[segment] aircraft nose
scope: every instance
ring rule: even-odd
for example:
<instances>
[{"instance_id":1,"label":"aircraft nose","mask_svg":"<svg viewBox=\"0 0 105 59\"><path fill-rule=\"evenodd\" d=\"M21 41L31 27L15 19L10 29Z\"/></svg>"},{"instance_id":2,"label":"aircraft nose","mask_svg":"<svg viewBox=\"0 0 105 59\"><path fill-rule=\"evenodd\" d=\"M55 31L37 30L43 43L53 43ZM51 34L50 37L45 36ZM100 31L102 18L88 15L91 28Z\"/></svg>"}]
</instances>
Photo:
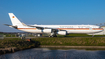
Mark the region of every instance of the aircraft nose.
<instances>
[{"instance_id":1,"label":"aircraft nose","mask_svg":"<svg viewBox=\"0 0 105 59\"><path fill-rule=\"evenodd\" d=\"M104 29L102 28L100 28L100 31L104 31Z\"/></svg>"},{"instance_id":2,"label":"aircraft nose","mask_svg":"<svg viewBox=\"0 0 105 59\"><path fill-rule=\"evenodd\" d=\"M103 27L102 30L103 31L104 31Z\"/></svg>"}]
</instances>

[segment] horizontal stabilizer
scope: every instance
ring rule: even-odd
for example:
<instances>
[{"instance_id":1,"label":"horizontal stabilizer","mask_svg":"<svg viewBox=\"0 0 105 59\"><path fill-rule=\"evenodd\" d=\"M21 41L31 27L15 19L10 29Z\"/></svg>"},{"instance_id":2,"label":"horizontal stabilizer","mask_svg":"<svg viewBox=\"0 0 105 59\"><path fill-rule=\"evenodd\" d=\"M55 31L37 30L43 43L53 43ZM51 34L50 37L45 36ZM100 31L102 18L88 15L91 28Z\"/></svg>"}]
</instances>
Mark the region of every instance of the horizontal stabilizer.
<instances>
[{"instance_id":1,"label":"horizontal stabilizer","mask_svg":"<svg viewBox=\"0 0 105 59\"><path fill-rule=\"evenodd\" d=\"M17 29L17 26L7 25L9 24L4 24L4 25Z\"/></svg>"}]
</instances>

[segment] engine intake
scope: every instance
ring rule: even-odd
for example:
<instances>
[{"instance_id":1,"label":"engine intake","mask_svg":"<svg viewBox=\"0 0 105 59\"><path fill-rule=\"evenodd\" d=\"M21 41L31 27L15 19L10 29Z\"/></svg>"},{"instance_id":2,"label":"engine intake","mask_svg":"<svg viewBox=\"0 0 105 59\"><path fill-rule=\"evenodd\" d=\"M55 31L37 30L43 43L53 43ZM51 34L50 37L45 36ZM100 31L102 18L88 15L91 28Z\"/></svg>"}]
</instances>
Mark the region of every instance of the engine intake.
<instances>
[{"instance_id":1,"label":"engine intake","mask_svg":"<svg viewBox=\"0 0 105 59\"><path fill-rule=\"evenodd\" d=\"M52 31L52 29L43 29L42 32L45 33L51 33Z\"/></svg>"},{"instance_id":2,"label":"engine intake","mask_svg":"<svg viewBox=\"0 0 105 59\"><path fill-rule=\"evenodd\" d=\"M62 35L67 35L67 32L65 31L58 31L57 34Z\"/></svg>"}]
</instances>

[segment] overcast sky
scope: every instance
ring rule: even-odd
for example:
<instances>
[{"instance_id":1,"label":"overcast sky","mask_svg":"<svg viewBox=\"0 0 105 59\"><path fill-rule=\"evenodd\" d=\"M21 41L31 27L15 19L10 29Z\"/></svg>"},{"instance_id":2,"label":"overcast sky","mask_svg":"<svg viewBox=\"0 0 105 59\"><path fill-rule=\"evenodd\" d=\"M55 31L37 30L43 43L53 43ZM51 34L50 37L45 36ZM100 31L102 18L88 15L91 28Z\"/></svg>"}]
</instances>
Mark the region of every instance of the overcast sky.
<instances>
[{"instance_id":1,"label":"overcast sky","mask_svg":"<svg viewBox=\"0 0 105 59\"><path fill-rule=\"evenodd\" d=\"M38 24L41 25L39 24L47 25L45 24L49 25L48 24L54 25L52 24L57 25L69 25L74 24L72 25L77 24L75 25L80 24L95 24L104 23L105 21L105 0L0 0L0 31L7 32L18 32L18 30L8 27L2 24L8 24L12 25L10 19L8 15L8 13L14 13L17 18L21 21L27 24Z\"/></svg>"}]
</instances>

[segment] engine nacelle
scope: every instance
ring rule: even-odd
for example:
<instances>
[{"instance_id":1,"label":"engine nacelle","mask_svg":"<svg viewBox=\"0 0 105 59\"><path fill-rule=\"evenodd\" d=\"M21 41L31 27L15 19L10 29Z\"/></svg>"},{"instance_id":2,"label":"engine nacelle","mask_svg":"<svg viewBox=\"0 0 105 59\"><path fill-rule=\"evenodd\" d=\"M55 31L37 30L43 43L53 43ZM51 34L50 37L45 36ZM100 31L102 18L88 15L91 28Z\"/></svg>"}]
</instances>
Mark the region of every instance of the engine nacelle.
<instances>
[{"instance_id":1,"label":"engine nacelle","mask_svg":"<svg viewBox=\"0 0 105 59\"><path fill-rule=\"evenodd\" d=\"M45 33L51 33L52 31L52 29L43 29L42 32Z\"/></svg>"},{"instance_id":2,"label":"engine nacelle","mask_svg":"<svg viewBox=\"0 0 105 59\"><path fill-rule=\"evenodd\" d=\"M62 35L67 35L67 32L65 31L58 31L57 34Z\"/></svg>"}]
</instances>

